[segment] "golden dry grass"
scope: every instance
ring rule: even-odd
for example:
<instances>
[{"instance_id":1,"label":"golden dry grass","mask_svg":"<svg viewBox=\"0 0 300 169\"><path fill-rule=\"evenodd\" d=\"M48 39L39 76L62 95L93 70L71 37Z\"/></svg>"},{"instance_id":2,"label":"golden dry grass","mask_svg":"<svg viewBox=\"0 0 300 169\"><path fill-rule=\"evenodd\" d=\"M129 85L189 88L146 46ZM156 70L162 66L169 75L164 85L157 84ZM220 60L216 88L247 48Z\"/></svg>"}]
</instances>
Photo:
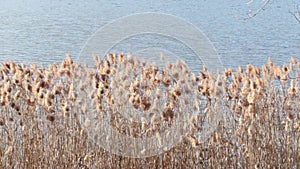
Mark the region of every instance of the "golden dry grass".
<instances>
[{"instance_id":1,"label":"golden dry grass","mask_svg":"<svg viewBox=\"0 0 300 169\"><path fill-rule=\"evenodd\" d=\"M212 74L205 67L194 75L182 61L171 64L167 62L165 68L160 68L153 63L149 63L121 54L110 54L105 58L95 57L95 68L89 68L74 62L69 55L60 65L52 64L47 68L10 62L1 63L0 74L0 168L300 168L299 140L300 112L300 92L299 88L300 72L300 62L291 57L290 63L281 66L276 65L270 60L261 68L249 64L244 70L240 67L236 70L226 69L219 74ZM110 117L111 127L123 134L138 138L143 133L147 136L152 136L174 125L174 119L181 113L189 113L189 125L192 126L179 144L162 154L145 158L132 158L115 155L102 149L95 140L88 136L89 128L93 127L93 120L88 117L92 112L98 116L105 115ZM199 137L203 132L203 119L208 112L217 112L223 115L223 119L213 133L205 139ZM137 123L129 117L124 117L124 112L132 112L137 111L145 113L151 120Z\"/></svg>"}]
</instances>

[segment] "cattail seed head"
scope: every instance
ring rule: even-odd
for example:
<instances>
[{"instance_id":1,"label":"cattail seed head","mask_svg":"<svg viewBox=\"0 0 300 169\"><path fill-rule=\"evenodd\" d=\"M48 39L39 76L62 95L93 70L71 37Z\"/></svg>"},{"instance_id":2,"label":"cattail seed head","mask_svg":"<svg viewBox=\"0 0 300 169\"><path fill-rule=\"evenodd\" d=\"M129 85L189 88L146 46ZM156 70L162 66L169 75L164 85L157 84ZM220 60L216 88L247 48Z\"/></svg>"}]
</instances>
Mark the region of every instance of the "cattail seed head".
<instances>
[{"instance_id":1,"label":"cattail seed head","mask_svg":"<svg viewBox=\"0 0 300 169\"><path fill-rule=\"evenodd\" d=\"M12 153L13 151L13 146L8 146L4 154L4 157Z\"/></svg>"},{"instance_id":2,"label":"cattail seed head","mask_svg":"<svg viewBox=\"0 0 300 169\"><path fill-rule=\"evenodd\" d=\"M198 141L195 136L190 135L188 138L188 139L190 142L193 148L194 147L195 148L199 146L200 145Z\"/></svg>"},{"instance_id":3,"label":"cattail seed head","mask_svg":"<svg viewBox=\"0 0 300 169\"><path fill-rule=\"evenodd\" d=\"M257 131L256 132L256 128L254 124L252 124L248 127L248 131L247 129L248 133L248 136L249 134L250 138L254 136L254 135Z\"/></svg>"},{"instance_id":4,"label":"cattail seed head","mask_svg":"<svg viewBox=\"0 0 300 169\"><path fill-rule=\"evenodd\" d=\"M299 130L300 126L300 123L299 122L294 124L294 128L295 130Z\"/></svg>"},{"instance_id":5,"label":"cattail seed head","mask_svg":"<svg viewBox=\"0 0 300 169\"><path fill-rule=\"evenodd\" d=\"M287 117L288 121L293 121L294 120L294 116L292 111L287 111Z\"/></svg>"},{"instance_id":6,"label":"cattail seed head","mask_svg":"<svg viewBox=\"0 0 300 169\"><path fill-rule=\"evenodd\" d=\"M19 99L21 91L20 93L20 90L18 90L14 95L14 99L15 101Z\"/></svg>"},{"instance_id":7,"label":"cattail seed head","mask_svg":"<svg viewBox=\"0 0 300 169\"><path fill-rule=\"evenodd\" d=\"M163 119L167 121L167 120L175 118L174 117L174 112L171 108L167 107L167 109L166 107L162 113L162 115Z\"/></svg>"},{"instance_id":8,"label":"cattail seed head","mask_svg":"<svg viewBox=\"0 0 300 169\"><path fill-rule=\"evenodd\" d=\"M271 67L273 67L273 62L269 56L268 61L268 65Z\"/></svg>"},{"instance_id":9,"label":"cattail seed head","mask_svg":"<svg viewBox=\"0 0 300 169\"><path fill-rule=\"evenodd\" d=\"M86 118L85 123L84 124L86 128L90 128L91 126L91 122L89 118Z\"/></svg>"},{"instance_id":10,"label":"cattail seed head","mask_svg":"<svg viewBox=\"0 0 300 169\"><path fill-rule=\"evenodd\" d=\"M289 70L285 62L283 65L282 71L283 69L283 72L287 73Z\"/></svg>"},{"instance_id":11,"label":"cattail seed head","mask_svg":"<svg viewBox=\"0 0 300 169\"><path fill-rule=\"evenodd\" d=\"M296 64L297 63L296 59L292 56L291 55L290 62L292 64Z\"/></svg>"},{"instance_id":12,"label":"cattail seed head","mask_svg":"<svg viewBox=\"0 0 300 169\"><path fill-rule=\"evenodd\" d=\"M55 116L53 115L47 115L46 119L50 121L51 122L53 122L55 120Z\"/></svg>"},{"instance_id":13,"label":"cattail seed head","mask_svg":"<svg viewBox=\"0 0 300 169\"><path fill-rule=\"evenodd\" d=\"M0 126L4 126L5 125L5 121L4 117L0 117Z\"/></svg>"}]
</instances>

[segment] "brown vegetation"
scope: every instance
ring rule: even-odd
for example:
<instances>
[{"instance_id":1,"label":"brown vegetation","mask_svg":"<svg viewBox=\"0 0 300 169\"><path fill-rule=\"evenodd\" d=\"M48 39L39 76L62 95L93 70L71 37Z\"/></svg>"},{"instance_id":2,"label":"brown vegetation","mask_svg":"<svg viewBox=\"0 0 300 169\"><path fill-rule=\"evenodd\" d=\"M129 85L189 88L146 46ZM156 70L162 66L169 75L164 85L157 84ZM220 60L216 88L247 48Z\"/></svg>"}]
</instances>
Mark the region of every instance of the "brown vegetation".
<instances>
[{"instance_id":1,"label":"brown vegetation","mask_svg":"<svg viewBox=\"0 0 300 169\"><path fill-rule=\"evenodd\" d=\"M300 62L293 58L281 67L274 64L271 60L261 68L249 64L244 70L240 67L235 71L231 69L226 69L220 74L210 73L205 67L197 74L193 74L182 60L172 64L167 62L165 68L160 68L154 63L147 63L130 56L126 57L122 54L110 54L105 58L95 57L95 68L89 68L73 61L69 55L60 65L52 64L47 68L42 66L38 68L35 64L27 65L10 62L1 63L0 74L0 168L256 168L300 168L299 138L300 134L300 94L299 85ZM90 133L90 128L101 128L101 124L94 121L100 116L109 116L111 126L120 133L137 138L147 136L152 136L176 124L173 120L183 114L188 114L189 131L185 134L179 144L161 154L143 158L133 158L111 154L100 147L96 139L97 133ZM222 114L222 119L218 124L218 128L205 138L201 137L205 131L203 122L207 114ZM136 122L136 118L140 118L140 123Z\"/></svg>"}]
</instances>

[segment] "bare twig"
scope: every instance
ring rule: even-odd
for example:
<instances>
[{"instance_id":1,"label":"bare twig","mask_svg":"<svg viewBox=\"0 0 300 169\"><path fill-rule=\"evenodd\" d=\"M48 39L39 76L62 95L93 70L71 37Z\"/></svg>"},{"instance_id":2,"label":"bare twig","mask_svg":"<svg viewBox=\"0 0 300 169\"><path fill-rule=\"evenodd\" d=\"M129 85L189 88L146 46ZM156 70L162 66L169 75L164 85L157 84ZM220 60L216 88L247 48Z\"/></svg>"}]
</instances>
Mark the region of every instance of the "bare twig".
<instances>
[{"instance_id":1,"label":"bare twig","mask_svg":"<svg viewBox=\"0 0 300 169\"><path fill-rule=\"evenodd\" d=\"M253 0L250 0L244 4L249 5L254 2L253 1Z\"/></svg>"},{"instance_id":2,"label":"bare twig","mask_svg":"<svg viewBox=\"0 0 300 169\"><path fill-rule=\"evenodd\" d=\"M290 14L293 15L296 20L300 23L300 14L299 7L295 2L294 0L294 10L293 11L289 11Z\"/></svg>"},{"instance_id":3,"label":"bare twig","mask_svg":"<svg viewBox=\"0 0 300 169\"><path fill-rule=\"evenodd\" d=\"M265 7L271 3L271 0L264 0L264 2L260 7L260 8L254 11L250 10L247 15L246 17L238 17L241 19L246 20L252 18L256 16L261 12L267 8ZM290 14L293 15L297 22L298 21L300 24L300 12L298 4L293 0L294 5L294 9L289 11ZM253 3L254 1L255 0L250 0L244 4L249 5Z\"/></svg>"},{"instance_id":4,"label":"bare twig","mask_svg":"<svg viewBox=\"0 0 300 169\"><path fill-rule=\"evenodd\" d=\"M253 13L254 12L249 12L247 17L244 17L244 20L249 19L254 17L262 11L266 9L264 8L269 4L271 3L271 0L266 0L262 6ZM250 0L250 3L248 1L249 4L252 3Z\"/></svg>"}]
</instances>

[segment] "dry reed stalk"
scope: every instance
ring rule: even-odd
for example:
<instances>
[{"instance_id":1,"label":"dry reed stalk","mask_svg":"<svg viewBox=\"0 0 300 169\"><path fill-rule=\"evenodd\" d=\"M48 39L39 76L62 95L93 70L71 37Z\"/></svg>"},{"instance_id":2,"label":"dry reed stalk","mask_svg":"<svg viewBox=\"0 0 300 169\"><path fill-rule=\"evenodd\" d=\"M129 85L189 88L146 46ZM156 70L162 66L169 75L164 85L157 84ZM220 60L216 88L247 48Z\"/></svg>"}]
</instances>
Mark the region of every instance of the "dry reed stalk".
<instances>
[{"instance_id":1,"label":"dry reed stalk","mask_svg":"<svg viewBox=\"0 0 300 169\"><path fill-rule=\"evenodd\" d=\"M115 54L108 54L106 58L95 57L95 69L86 67L74 62L68 54L59 66L52 64L47 68L43 66L39 68L36 64L27 65L10 62L3 62L0 71L0 164L0 168L100 168L216 168L270 168L274 167L291 168L300 167L297 162L300 158L299 149L300 92L299 87L300 62L291 56L290 63L279 67L270 58L267 64L260 69L253 65L247 65L246 70L239 66L236 72L229 68L218 74L211 74L205 66L198 75L191 73L186 64L180 60L173 64L167 61L165 68L160 68L154 63L142 62L131 55ZM174 120L183 114L187 114L191 129L183 141L169 150L155 156L140 159L119 156L111 154L97 145L96 138L89 137L89 129L95 126L101 131L104 126L94 120L103 116L111 117L111 127L123 134L135 137L152 136L160 137L159 133L166 130L174 124ZM210 139L199 138L203 130L203 121L209 112L220 111L224 116L217 130L213 132ZM135 122L138 113L141 119L141 123Z\"/></svg>"}]
</instances>

